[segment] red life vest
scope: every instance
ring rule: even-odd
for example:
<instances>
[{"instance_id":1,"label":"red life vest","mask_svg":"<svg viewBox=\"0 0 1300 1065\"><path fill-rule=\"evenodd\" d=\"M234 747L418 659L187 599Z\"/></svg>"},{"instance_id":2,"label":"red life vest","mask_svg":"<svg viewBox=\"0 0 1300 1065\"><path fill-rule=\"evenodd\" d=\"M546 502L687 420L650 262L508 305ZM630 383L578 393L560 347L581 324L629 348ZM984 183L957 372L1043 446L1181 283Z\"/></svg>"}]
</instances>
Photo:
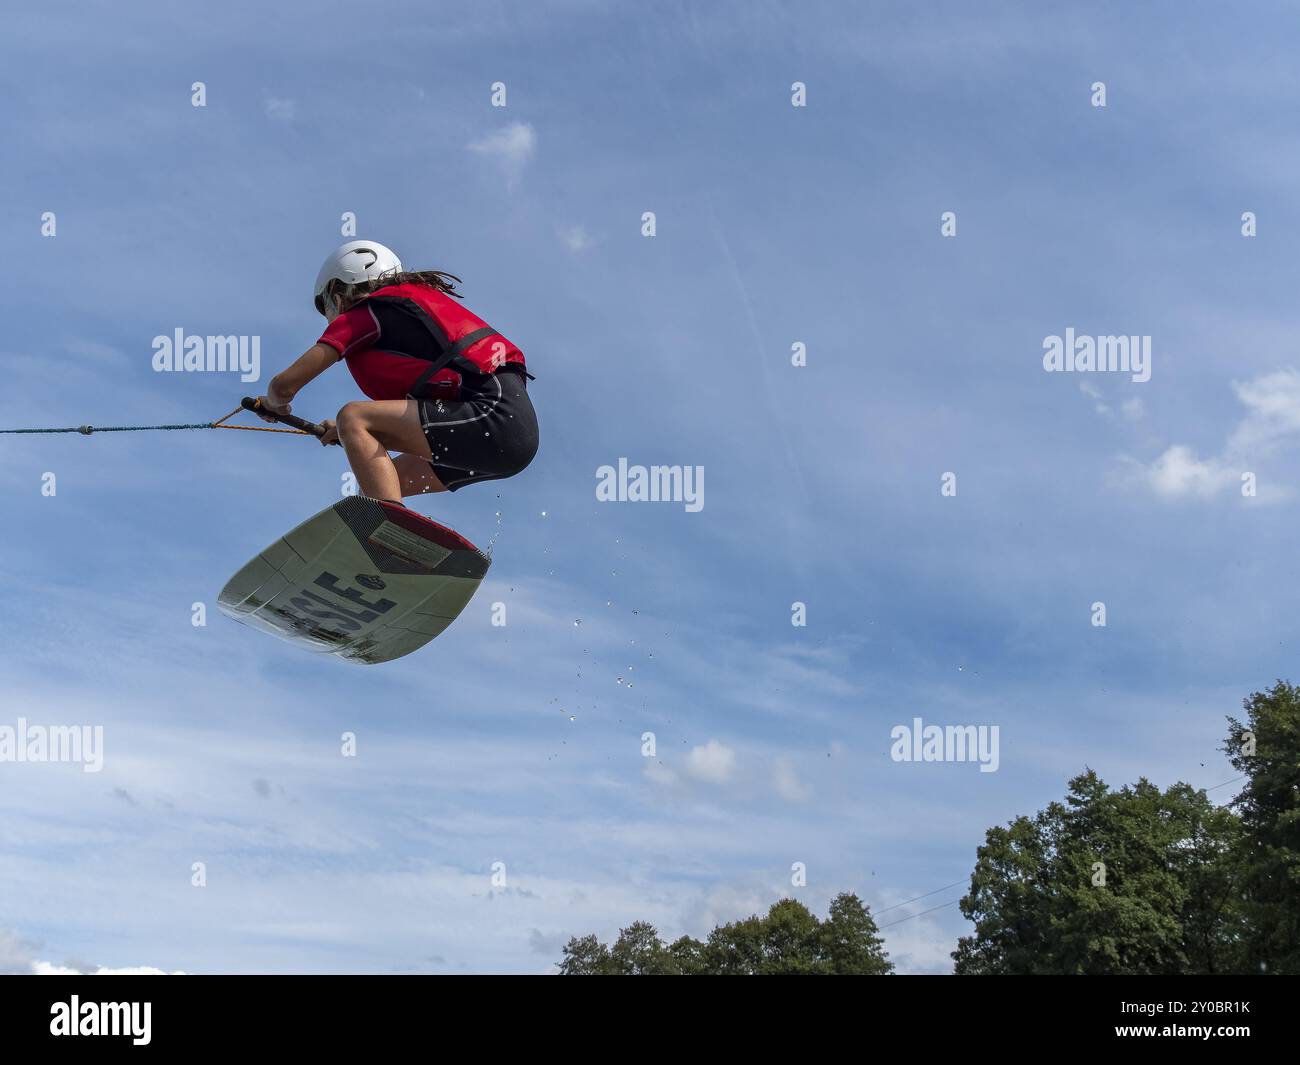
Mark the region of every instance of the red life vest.
<instances>
[{"instance_id":1,"label":"red life vest","mask_svg":"<svg viewBox=\"0 0 1300 1065\"><path fill-rule=\"evenodd\" d=\"M381 287L332 321L318 341L338 350L361 390L372 399L457 397L462 372L489 374L512 362L525 367L523 351L452 297L425 284L411 283Z\"/></svg>"}]
</instances>

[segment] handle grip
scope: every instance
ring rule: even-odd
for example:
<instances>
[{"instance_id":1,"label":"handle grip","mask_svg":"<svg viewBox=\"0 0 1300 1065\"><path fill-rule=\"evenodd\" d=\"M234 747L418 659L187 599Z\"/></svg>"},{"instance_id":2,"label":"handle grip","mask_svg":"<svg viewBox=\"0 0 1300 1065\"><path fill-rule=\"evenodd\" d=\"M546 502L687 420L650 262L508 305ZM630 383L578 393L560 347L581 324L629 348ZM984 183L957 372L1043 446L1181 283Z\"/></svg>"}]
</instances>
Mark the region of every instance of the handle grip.
<instances>
[{"instance_id":1,"label":"handle grip","mask_svg":"<svg viewBox=\"0 0 1300 1065\"><path fill-rule=\"evenodd\" d=\"M291 414L280 414L262 407L259 399L251 397L244 397L241 402L241 408L271 418L277 422L284 424L319 438L323 436L326 430L322 425L298 417ZM337 445L339 441L335 440L332 444Z\"/></svg>"}]
</instances>

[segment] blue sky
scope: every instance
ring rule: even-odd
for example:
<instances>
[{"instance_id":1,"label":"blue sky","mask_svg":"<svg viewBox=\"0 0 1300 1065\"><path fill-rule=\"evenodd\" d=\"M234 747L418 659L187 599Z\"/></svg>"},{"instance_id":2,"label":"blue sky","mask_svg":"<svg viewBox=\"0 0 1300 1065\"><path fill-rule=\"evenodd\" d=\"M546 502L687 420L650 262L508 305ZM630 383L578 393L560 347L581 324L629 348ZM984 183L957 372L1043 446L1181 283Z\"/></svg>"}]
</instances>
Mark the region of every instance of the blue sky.
<instances>
[{"instance_id":1,"label":"blue sky","mask_svg":"<svg viewBox=\"0 0 1300 1065\"><path fill-rule=\"evenodd\" d=\"M320 335L310 285L347 212L412 266L459 273L469 305L526 350L543 437L537 461L521 476L414 504L483 546L497 534L491 577L455 626L415 656L374 669L314 658L218 616L214 597L230 573L278 535L339 497L344 456L295 438L218 432L0 438L6 551L0 556L1 723L102 724L105 767L0 764L0 969L154 967L191 972L548 972L566 938L651 919L666 936L701 933L794 894L818 912L846 889L884 912L885 942L901 972L944 972L964 924L949 890L907 907L896 904L968 877L986 828L1045 805L1086 765L1111 782L1225 782L1224 719L1249 692L1293 674L1294 471L1300 416L1294 293L1296 30L1285 5L1182 5L1176 25L1156 5L637 3L134 4L102 9L52 2L8 12L0 64L0 233L9 256L0 427L208 421L259 389L228 374L155 374L155 335L258 335L267 378ZM1067 330L1152 337L1152 380L1043 372L1042 339ZM999 726L1000 768L890 760L890 729L913 720ZM596 468L619 460L704 467L705 507L596 501ZM322 419L359 394L341 367L300 395L295 411ZM359 757L339 757L342 732L358 734ZM791 626L791 603L807 603L807 627Z\"/></svg>"}]
</instances>

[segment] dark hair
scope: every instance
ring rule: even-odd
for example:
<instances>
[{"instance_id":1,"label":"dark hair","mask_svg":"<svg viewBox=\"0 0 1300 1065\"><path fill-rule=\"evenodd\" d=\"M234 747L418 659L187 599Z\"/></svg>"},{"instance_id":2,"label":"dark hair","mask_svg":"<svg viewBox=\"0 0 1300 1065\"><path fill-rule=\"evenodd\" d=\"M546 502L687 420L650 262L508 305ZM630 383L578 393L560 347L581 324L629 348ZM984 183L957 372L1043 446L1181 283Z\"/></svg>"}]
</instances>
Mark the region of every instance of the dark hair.
<instances>
[{"instance_id":1,"label":"dark hair","mask_svg":"<svg viewBox=\"0 0 1300 1065\"><path fill-rule=\"evenodd\" d=\"M324 291L330 295L340 309L346 310L365 297L381 288L402 284L421 284L457 298L462 298L454 285L464 283L458 276L439 270L423 271L389 271L376 278L349 285L337 280L331 280ZM323 311L318 297L318 310Z\"/></svg>"}]
</instances>

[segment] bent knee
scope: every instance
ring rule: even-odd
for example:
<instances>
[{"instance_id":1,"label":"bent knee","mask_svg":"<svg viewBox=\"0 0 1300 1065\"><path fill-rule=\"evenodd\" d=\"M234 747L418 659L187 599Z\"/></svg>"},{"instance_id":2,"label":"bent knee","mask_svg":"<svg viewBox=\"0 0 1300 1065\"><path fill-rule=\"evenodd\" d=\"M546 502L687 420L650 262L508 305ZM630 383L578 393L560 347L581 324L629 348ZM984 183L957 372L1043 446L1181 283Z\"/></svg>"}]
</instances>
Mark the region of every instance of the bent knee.
<instances>
[{"instance_id":1,"label":"bent knee","mask_svg":"<svg viewBox=\"0 0 1300 1065\"><path fill-rule=\"evenodd\" d=\"M366 404L362 401L353 401L344 405L338 412L336 418L336 426L340 436L351 436L367 430Z\"/></svg>"}]
</instances>

